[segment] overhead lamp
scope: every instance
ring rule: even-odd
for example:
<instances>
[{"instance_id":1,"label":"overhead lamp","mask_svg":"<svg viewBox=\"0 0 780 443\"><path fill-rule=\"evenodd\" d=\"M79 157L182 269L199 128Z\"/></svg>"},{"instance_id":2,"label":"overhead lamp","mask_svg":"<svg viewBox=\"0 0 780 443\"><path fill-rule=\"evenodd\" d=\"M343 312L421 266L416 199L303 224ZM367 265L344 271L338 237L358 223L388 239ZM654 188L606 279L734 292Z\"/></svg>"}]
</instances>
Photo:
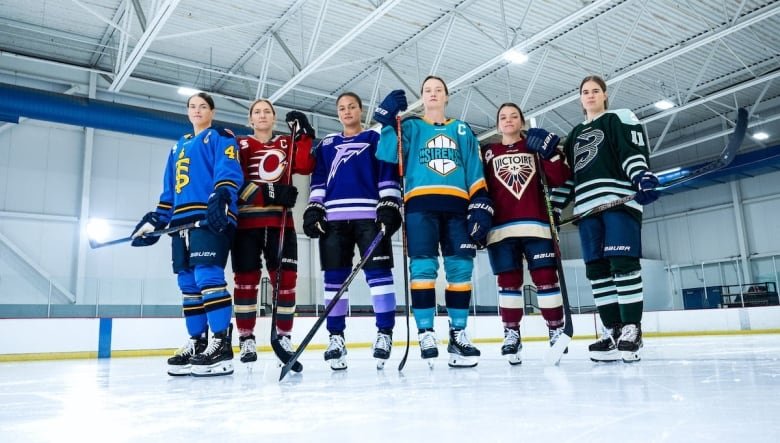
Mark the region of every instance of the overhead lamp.
<instances>
[{"instance_id":1,"label":"overhead lamp","mask_svg":"<svg viewBox=\"0 0 780 443\"><path fill-rule=\"evenodd\" d=\"M654 105L657 109L662 110L667 110L672 108L675 107L675 103L667 99L662 99L655 103Z\"/></svg>"},{"instance_id":2,"label":"overhead lamp","mask_svg":"<svg viewBox=\"0 0 780 443\"><path fill-rule=\"evenodd\" d=\"M201 92L200 90L188 87L179 87L177 91L179 93L178 94L186 96L191 96Z\"/></svg>"},{"instance_id":3,"label":"overhead lamp","mask_svg":"<svg viewBox=\"0 0 780 443\"><path fill-rule=\"evenodd\" d=\"M525 63L528 59L528 55L524 53L514 49L510 49L504 53L504 60L514 64L520 64Z\"/></svg>"},{"instance_id":4,"label":"overhead lamp","mask_svg":"<svg viewBox=\"0 0 780 443\"><path fill-rule=\"evenodd\" d=\"M769 134L763 131L755 132L752 136L752 138L758 141L763 141L768 139L769 138Z\"/></svg>"},{"instance_id":5,"label":"overhead lamp","mask_svg":"<svg viewBox=\"0 0 780 443\"><path fill-rule=\"evenodd\" d=\"M110 231L109 223L105 220L101 219L90 219L86 226L86 232L89 239L101 242L107 239Z\"/></svg>"}]
</instances>

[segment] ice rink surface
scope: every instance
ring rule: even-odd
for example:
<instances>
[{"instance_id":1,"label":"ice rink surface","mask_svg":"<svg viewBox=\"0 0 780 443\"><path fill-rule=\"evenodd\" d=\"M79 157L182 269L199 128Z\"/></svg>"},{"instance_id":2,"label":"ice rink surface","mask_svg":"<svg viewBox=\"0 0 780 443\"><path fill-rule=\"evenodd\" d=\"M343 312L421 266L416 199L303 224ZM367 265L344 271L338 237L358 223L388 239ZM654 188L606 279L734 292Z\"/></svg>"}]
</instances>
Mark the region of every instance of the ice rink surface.
<instances>
[{"instance_id":1,"label":"ice rink surface","mask_svg":"<svg viewBox=\"0 0 780 443\"><path fill-rule=\"evenodd\" d=\"M586 348L590 340L575 340L557 368L543 365L544 342L525 343L522 365L511 367L499 356L499 343L478 344L483 356L476 369L452 369L447 366L446 345L440 345L441 354L432 370L419 358L419 348L413 346L403 374L396 369L404 348L397 343L386 369L378 371L367 347L350 349L347 371L333 372L322 359L322 350L307 350L301 358L305 370L277 383L278 371L269 354L263 353L251 372L236 359L236 372L232 376L201 378L167 376L164 357L0 363L0 441L7 443L71 441L151 442L421 442L776 442L780 441L780 334L646 339L641 362L597 364L588 360Z\"/></svg>"}]
</instances>

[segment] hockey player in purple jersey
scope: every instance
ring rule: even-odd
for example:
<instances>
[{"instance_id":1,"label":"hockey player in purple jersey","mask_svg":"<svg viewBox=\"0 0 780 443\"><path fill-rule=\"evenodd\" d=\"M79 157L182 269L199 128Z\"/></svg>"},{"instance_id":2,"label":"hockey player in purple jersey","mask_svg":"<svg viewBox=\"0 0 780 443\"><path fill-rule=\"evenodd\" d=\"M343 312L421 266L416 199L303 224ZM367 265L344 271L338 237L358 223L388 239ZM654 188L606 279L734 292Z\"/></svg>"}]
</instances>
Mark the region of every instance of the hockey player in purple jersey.
<instances>
[{"instance_id":1,"label":"hockey player in purple jersey","mask_svg":"<svg viewBox=\"0 0 780 443\"><path fill-rule=\"evenodd\" d=\"M327 307L350 273L356 245L362 256L379 232L380 224L385 226L386 234L363 269L371 294L378 332L373 347L373 356L378 360L377 367L382 368L390 355L395 317L396 300L391 269L393 265L391 235L400 228L401 221L398 173L395 166L378 160L375 155L380 133L374 130L362 130L362 102L356 94L347 91L337 98L337 112L343 127L343 132L326 135L315 149L316 164L311 181L310 201L304 213L303 230L308 237L319 238L320 261L324 276L324 302ZM345 318L348 310L348 293L344 292L329 315L326 323L330 336L324 358L333 370L347 369L344 333L346 326Z\"/></svg>"},{"instance_id":2,"label":"hockey player in purple jersey","mask_svg":"<svg viewBox=\"0 0 780 443\"><path fill-rule=\"evenodd\" d=\"M422 358L432 365L433 358L438 357L437 339L434 330L434 312L436 308L436 282L439 266L438 255L442 255L447 283L444 296L450 323L448 350L450 357L448 364L453 367L472 367L477 365L480 352L469 340L466 331L472 288L471 280L476 249L483 246L490 228L493 209L486 188L478 142L471 129L465 122L445 117L445 109L449 96L447 86L441 78L429 75L423 82L421 89L424 112L423 118L413 117L407 118L401 123L402 159L405 171L404 178L405 221L407 229L408 251L410 259L411 297ZM377 158L398 164L398 135L395 127L397 114L406 108L405 94L401 89L389 93L374 113L374 119L383 125Z\"/></svg>"},{"instance_id":3,"label":"hockey player in purple jersey","mask_svg":"<svg viewBox=\"0 0 780 443\"><path fill-rule=\"evenodd\" d=\"M224 273L233 234L237 224L237 192L244 182L238 159L235 138L229 131L212 126L215 110L213 98L205 93L198 93L189 98L187 106L188 117L193 126L193 133L184 136L176 143L170 153L165 170L163 188L156 210L145 215L133 231L133 246L148 246L156 243L160 236L144 236L150 232L169 226L175 227L198 220L202 226L177 232L172 239L172 263L183 298L183 310L189 338L186 344L168 359L168 373L173 376L183 375L204 376L228 375L233 373L231 334L232 303ZM206 339L209 327L213 333L211 340Z\"/></svg>"}]
</instances>

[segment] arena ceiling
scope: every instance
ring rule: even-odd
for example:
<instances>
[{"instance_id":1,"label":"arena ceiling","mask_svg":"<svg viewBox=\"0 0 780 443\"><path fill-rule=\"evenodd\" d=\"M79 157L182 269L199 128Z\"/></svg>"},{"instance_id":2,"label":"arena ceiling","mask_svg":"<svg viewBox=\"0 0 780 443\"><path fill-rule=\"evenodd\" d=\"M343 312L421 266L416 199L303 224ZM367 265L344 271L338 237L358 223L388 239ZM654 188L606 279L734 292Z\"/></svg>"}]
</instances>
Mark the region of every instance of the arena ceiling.
<instances>
[{"instance_id":1,"label":"arena ceiling","mask_svg":"<svg viewBox=\"0 0 780 443\"><path fill-rule=\"evenodd\" d=\"M780 38L780 4L776 1L746 0L457 0L306 0L238 1L218 0L0 0L0 82L80 95L126 103L147 103L165 110L183 111L177 87L186 86L208 91L218 97L219 119L243 122L246 105L257 97L268 97L283 111L294 108L309 113L321 135L341 128L335 116L335 97L346 90L360 94L368 111L391 89L405 89L415 112L421 109L418 99L421 80L430 73L446 79L451 93L448 115L468 121L482 140L493 136L496 108L505 101L515 101L541 126L564 135L583 118L576 91L583 76L596 73L607 79L611 108L632 108L647 129L654 169L709 160L720 151L733 124L737 106L751 110L750 133L765 131L770 138L762 141L747 139L745 150L776 144L780 137ZM662 111L654 105L664 98L676 106ZM528 57L524 63L509 62L510 54Z\"/></svg>"}]
</instances>

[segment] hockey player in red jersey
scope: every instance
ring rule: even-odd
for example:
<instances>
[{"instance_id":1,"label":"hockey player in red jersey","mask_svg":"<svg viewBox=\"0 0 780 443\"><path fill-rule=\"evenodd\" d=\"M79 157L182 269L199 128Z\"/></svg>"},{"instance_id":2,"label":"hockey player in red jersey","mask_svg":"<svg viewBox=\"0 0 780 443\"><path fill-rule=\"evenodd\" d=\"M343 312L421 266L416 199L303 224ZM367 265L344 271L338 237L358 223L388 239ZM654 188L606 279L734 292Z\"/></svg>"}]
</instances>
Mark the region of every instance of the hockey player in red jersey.
<instances>
[{"instance_id":1,"label":"hockey player in red jersey","mask_svg":"<svg viewBox=\"0 0 780 443\"><path fill-rule=\"evenodd\" d=\"M303 113L296 111L289 112L284 120L297 131L292 135L274 135L273 130L276 119L275 109L269 100L258 99L249 107L249 123L254 131L253 135L238 138L240 160L246 183L239 194L239 221L231 256L235 282L234 300L236 323L239 334L240 360L245 363L255 362L257 358L254 331L257 313L258 289L262 271L262 260L264 256L272 287L276 287L277 268L281 265L277 310L278 317L276 327L281 347L290 355L294 353L290 339L296 302L295 291L297 275L297 239L292 215L288 212L284 233L281 264L278 257L280 232L284 211L291 211L296 202L298 191L292 183L288 168L295 174L308 175L313 171L314 161L311 152L314 130Z\"/></svg>"},{"instance_id":2,"label":"hockey player in red jersey","mask_svg":"<svg viewBox=\"0 0 780 443\"><path fill-rule=\"evenodd\" d=\"M558 147L559 137L541 128L531 128L524 137L525 120L521 110L515 103L503 103L497 111L497 128L502 137L501 142L483 146L482 151L489 194L495 208L492 227L487 237L487 250L492 269L498 280L499 309L504 329L504 340L501 352L512 365L520 364L522 347L519 326L524 312L523 277L523 256L527 262L530 275L537 289L537 301L548 328L551 346L563 330L562 296L559 285L547 211L539 175L543 172L552 186L560 186L570 177L571 171ZM537 169L538 163L534 157L538 154L541 158L542 172Z\"/></svg>"}]
</instances>

